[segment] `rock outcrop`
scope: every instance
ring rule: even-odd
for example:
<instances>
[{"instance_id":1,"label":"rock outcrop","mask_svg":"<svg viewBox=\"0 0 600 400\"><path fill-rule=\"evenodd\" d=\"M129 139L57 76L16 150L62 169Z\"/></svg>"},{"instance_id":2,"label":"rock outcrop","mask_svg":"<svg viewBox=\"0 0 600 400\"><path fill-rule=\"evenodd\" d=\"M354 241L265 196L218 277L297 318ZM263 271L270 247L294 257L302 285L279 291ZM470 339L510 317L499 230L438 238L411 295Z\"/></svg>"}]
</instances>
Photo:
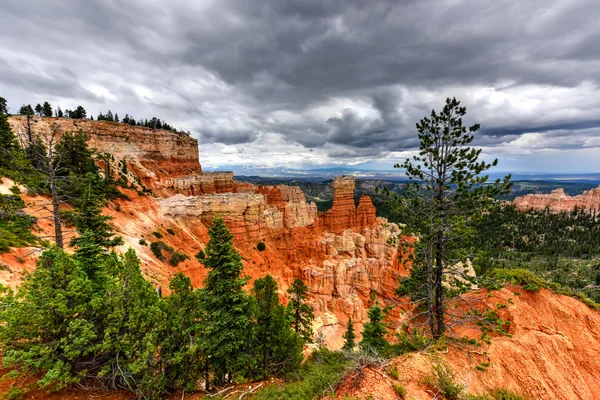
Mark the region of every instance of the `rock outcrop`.
<instances>
[{"instance_id":1,"label":"rock outcrop","mask_svg":"<svg viewBox=\"0 0 600 400\"><path fill-rule=\"evenodd\" d=\"M190 195L197 195L209 193L227 193L245 189L245 184L234 182L233 172L203 172L199 160L198 140L184 133L160 130L107 121L77 120L73 119L32 117L30 121L33 136L44 135L50 132L54 125L58 126L60 133L84 131L88 137L89 146L112 156L110 163L118 164L120 172L124 163L127 170L125 177L132 182L139 181L146 188L161 196L167 196L179 193ZM9 122L13 130L24 144L28 142L28 130L26 116L10 116Z\"/></svg>"},{"instance_id":2,"label":"rock outcrop","mask_svg":"<svg viewBox=\"0 0 600 400\"><path fill-rule=\"evenodd\" d=\"M572 211L575 207L584 208L589 211L595 211L600 209L600 186L584 192L580 195L574 196L570 196L565 193L564 189L561 188L553 190L550 194L530 194L520 197L515 198L513 203L518 209L523 211L534 210L545 210L546 208L554 212Z\"/></svg>"},{"instance_id":3,"label":"rock outcrop","mask_svg":"<svg viewBox=\"0 0 600 400\"><path fill-rule=\"evenodd\" d=\"M256 186L235 181L232 172L204 172L200 166L197 141L186 134L131 126L113 122L35 117L31 119L32 131L38 136L50 131L56 123L62 132L84 130L88 136L90 147L111 155L98 163L110 162L110 172L117 178L127 180L131 188L119 188L130 198L114 200L105 211L125 243L119 250L135 249L142 262L142 271L154 285L166 287L171 276L177 271L182 271L189 276L195 286L201 286L207 271L194 256L208 243L208 227L216 216L222 217L233 234L235 247L244 259L244 271L252 280L270 273L278 281L282 297L295 278L303 278L309 289L309 300L315 308L315 328L323 331L331 347L340 347L345 324L351 316L356 323L356 331L360 331L372 293L377 293L378 302L393 302L397 276L409 273L404 260L400 260L396 242L401 233L398 226L376 218L376 211L369 197L363 196L356 207L354 196L355 181L353 177L341 177L334 180L334 202L329 212L318 214L316 203L309 203L298 186ZM159 240L190 257L175 268L157 259L146 244ZM10 123L22 141L27 141L26 117L10 117ZM12 287L22 278L14 270L5 278ZM266 248L262 252L257 250L257 242L264 242ZM153 196L144 195L143 189L151 190ZM30 270L35 260L28 260ZM0 262L13 259L5 256Z\"/></svg>"},{"instance_id":4,"label":"rock outcrop","mask_svg":"<svg viewBox=\"0 0 600 400\"><path fill-rule=\"evenodd\" d=\"M431 375L433 367L442 360L455 372L454 382L465 386L465 391L471 394L490 394L495 389L508 389L530 399L586 400L599 398L600 382L597 375L600 368L600 313L575 298L557 294L545 289L535 292L528 292L517 286L509 286L497 291L480 290L470 293L465 300L496 311L503 320L510 321L509 336L495 335L488 342L470 350L460 346L450 346L443 352L430 351L414 352L391 360L390 366L399 372L400 381L406 390L406 398L423 400L437 398L431 387L424 384L424 377ZM358 382L347 379L338 386L337 394L339 399L345 396L361 399L385 400L396 397L393 388L393 379L382 379L382 374L367 370ZM482 331L470 327L463 332L468 338L478 338Z\"/></svg>"},{"instance_id":5,"label":"rock outcrop","mask_svg":"<svg viewBox=\"0 0 600 400\"><path fill-rule=\"evenodd\" d=\"M358 230L377 224L376 215L376 210L371 200L367 195L360 198L358 208L355 205L354 197L355 185L355 179L351 176L343 176L334 179L333 183L334 193L334 198L332 208L320 216L320 223L326 230L337 233L343 232L346 229L352 228Z\"/></svg>"}]
</instances>

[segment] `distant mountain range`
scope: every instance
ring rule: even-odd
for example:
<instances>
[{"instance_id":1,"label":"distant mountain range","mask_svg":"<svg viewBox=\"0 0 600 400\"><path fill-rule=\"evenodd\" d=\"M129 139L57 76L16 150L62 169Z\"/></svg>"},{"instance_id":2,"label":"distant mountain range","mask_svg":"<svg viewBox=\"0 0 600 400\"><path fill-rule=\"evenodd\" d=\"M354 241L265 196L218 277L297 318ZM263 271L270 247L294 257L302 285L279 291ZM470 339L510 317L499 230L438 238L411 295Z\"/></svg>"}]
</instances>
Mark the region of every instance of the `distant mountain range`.
<instances>
[{"instance_id":1,"label":"distant mountain range","mask_svg":"<svg viewBox=\"0 0 600 400\"><path fill-rule=\"evenodd\" d=\"M225 168L203 168L207 171L222 170L226 169L234 172L236 176L249 176L269 178L290 178L310 181L331 179L337 176L344 175L350 175L354 176L358 179L363 179L368 180L372 179L398 182L406 181L407 177L402 170L386 170L364 169L358 167L348 166L331 167L304 169L279 167L236 166L232 166ZM512 181L534 181L557 182L575 182L600 185L600 173L576 174L547 174L537 173L517 172L512 174ZM491 179L502 178L507 174L506 172L489 174Z\"/></svg>"}]
</instances>

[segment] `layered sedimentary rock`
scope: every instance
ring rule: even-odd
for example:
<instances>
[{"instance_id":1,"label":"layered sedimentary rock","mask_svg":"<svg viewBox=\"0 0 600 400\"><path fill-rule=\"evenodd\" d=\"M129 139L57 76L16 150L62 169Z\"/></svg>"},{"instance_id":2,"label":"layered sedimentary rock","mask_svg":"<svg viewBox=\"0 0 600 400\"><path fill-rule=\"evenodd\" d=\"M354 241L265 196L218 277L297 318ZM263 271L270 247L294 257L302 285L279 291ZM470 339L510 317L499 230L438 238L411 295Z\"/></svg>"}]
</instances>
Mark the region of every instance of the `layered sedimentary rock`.
<instances>
[{"instance_id":1,"label":"layered sedimentary rock","mask_svg":"<svg viewBox=\"0 0 600 400\"><path fill-rule=\"evenodd\" d=\"M319 214L315 203L308 203L299 187L280 186L256 186L235 181L232 172L205 173L199 165L197 141L185 134L150 129L103 121L60 119L35 117L31 120L34 134L49 132L55 122L65 132L83 129L89 137L89 144L100 152L111 154L98 162L104 168L107 161L115 178L128 181L128 188L120 187L130 200L120 199L113 201L105 211L125 243L119 250L135 249L142 261L142 272L156 286L168 287L169 278L177 271L182 271L189 276L195 286L201 286L207 271L194 256L208 243L208 227L216 216L221 216L234 236L234 244L244 261L244 272L253 280L269 273L277 280L283 301L287 289L295 278L303 278L309 289L309 301L315 308L315 327L324 333L331 347L341 347L341 336L348 318L353 318L358 333L366 315L371 295L376 292L378 301L392 302L398 275L407 275L406 265L400 261L396 242L400 235L399 227L376 218L375 208L369 197L363 196L356 207L354 199L354 177L335 178L333 207L327 212ZM147 244L159 240L190 257L176 268L155 257ZM10 123L22 141L26 141L26 118L11 116ZM14 287L19 278L14 272L8 279ZM258 241L265 243L264 251L257 251ZM150 189L153 196L145 195L140 189Z\"/></svg>"},{"instance_id":2,"label":"layered sedimentary rock","mask_svg":"<svg viewBox=\"0 0 600 400\"><path fill-rule=\"evenodd\" d=\"M584 192L580 195L574 196L570 196L565 193L564 189L560 188L553 191L549 194L529 194L515 199L513 203L517 208L523 211L532 210L543 210L547 208L554 212L570 211L575 208L584 208L589 211L600 210L600 186Z\"/></svg>"},{"instance_id":3,"label":"layered sedimentary rock","mask_svg":"<svg viewBox=\"0 0 600 400\"><path fill-rule=\"evenodd\" d=\"M333 183L334 193L334 198L332 208L328 211L320 216L320 220L321 226L330 231L338 233L342 232L346 229L353 228L359 230L368 226L372 226L376 224L376 210L371 200L368 196L362 196L359 202L358 209L355 205L354 199L355 181L354 177L350 176L343 176L334 179Z\"/></svg>"},{"instance_id":4,"label":"layered sedimentary rock","mask_svg":"<svg viewBox=\"0 0 600 400\"><path fill-rule=\"evenodd\" d=\"M108 162L122 174L124 178L132 182L141 182L145 188L151 189L155 194L165 196L181 193L192 195L244 191L247 185L235 182L233 172L203 172L199 160L198 140L184 133L160 130L107 121L77 120L73 119L32 117L30 121L32 134L36 136L48 134L57 125L60 133L84 131L88 136L88 144L102 153L108 153L113 156ZM26 116L11 116L9 121L13 130L24 144L28 142L28 130ZM102 167L106 161L101 161Z\"/></svg>"}]
</instances>

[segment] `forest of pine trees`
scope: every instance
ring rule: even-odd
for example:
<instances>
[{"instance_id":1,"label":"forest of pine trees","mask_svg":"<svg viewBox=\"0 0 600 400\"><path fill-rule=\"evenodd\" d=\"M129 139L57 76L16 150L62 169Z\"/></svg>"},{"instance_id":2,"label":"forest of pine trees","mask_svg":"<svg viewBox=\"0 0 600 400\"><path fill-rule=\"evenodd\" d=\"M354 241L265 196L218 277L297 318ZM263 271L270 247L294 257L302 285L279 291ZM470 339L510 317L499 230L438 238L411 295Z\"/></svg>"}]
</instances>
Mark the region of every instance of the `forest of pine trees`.
<instances>
[{"instance_id":1,"label":"forest of pine trees","mask_svg":"<svg viewBox=\"0 0 600 400\"><path fill-rule=\"evenodd\" d=\"M68 109L62 110L58 105L54 110L49 102L46 101L42 104L38 103L34 108L29 104L23 104L19 109L19 115L24 115L44 117L79 119L84 119L89 118L93 120L93 116L89 115L85 108L80 105L73 110ZM165 121L157 117L147 118L137 120L127 113L121 120L118 114L108 110L106 113L100 112L95 120L102 121L121 122L133 126L142 126L148 128L190 134L186 132L177 129ZM0 96L0 111L4 114L8 114L7 100Z\"/></svg>"}]
</instances>

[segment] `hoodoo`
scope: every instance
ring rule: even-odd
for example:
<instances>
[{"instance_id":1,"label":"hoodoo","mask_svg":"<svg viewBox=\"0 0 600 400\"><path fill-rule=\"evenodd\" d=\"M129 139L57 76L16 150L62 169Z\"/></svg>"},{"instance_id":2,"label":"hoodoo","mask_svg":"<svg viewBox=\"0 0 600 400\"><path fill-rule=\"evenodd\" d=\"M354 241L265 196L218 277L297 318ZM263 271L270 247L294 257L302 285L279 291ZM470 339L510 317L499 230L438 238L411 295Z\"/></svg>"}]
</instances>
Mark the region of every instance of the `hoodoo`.
<instances>
[{"instance_id":1,"label":"hoodoo","mask_svg":"<svg viewBox=\"0 0 600 400\"><path fill-rule=\"evenodd\" d=\"M341 346L343 329L349 317L356 322L358 331L365 320L369 297L376 292L382 302L393 300L398 275L405 275L409 269L400 260L393 238L400 235L400 227L376 216L376 211L369 197L363 195L356 206L354 197L355 181L351 176L338 177L333 181L334 199L332 208L324 213L318 213L316 204L308 202L299 187L282 185L274 186L256 186L235 181L232 172L204 172L200 166L197 140L183 133L152 129L113 122L33 117L30 128L35 135L50 131L56 123L61 133L83 129L89 139L89 145L102 154L107 154L117 177L127 180L129 188L121 188L131 200L118 199L105 210L125 242L120 251L133 247L143 262L143 271L154 285L167 287L170 279L177 270L189 275L195 286L200 286L206 274L205 268L194 257L208 242L207 228L216 216L221 216L234 236L236 248L244 259L244 270L253 280L269 273L277 279L282 294L295 278L303 278L309 289L309 300L316 310L315 328L325 331L328 342L333 347ZM158 259L144 242L161 242L190 258L176 267ZM25 116L10 117L11 127L24 143L27 139L27 122ZM15 286L21 278L19 274L1 275L2 283ZM29 257L23 268L30 269L36 258ZM258 241L266 244L265 251L256 251ZM152 196L142 195L141 188L152 191ZM164 233L170 228L176 235Z\"/></svg>"}]
</instances>

